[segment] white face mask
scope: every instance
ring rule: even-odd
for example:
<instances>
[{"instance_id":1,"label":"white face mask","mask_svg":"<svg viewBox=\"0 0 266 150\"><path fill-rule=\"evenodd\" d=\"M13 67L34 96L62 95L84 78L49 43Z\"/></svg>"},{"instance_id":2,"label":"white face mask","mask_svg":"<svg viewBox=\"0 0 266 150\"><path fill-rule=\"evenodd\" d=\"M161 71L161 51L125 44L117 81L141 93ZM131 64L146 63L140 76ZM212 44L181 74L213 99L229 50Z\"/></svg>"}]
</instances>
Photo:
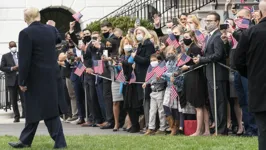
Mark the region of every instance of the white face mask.
<instances>
[{"instance_id":1,"label":"white face mask","mask_svg":"<svg viewBox=\"0 0 266 150\"><path fill-rule=\"evenodd\" d=\"M190 28L193 32L195 29L195 25L194 24L190 24Z\"/></svg>"},{"instance_id":2,"label":"white face mask","mask_svg":"<svg viewBox=\"0 0 266 150\"><path fill-rule=\"evenodd\" d=\"M10 47L10 51L13 53L16 53L17 51L17 47L13 47L11 49Z\"/></svg>"},{"instance_id":3,"label":"white face mask","mask_svg":"<svg viewBox=\"0 0 266 150\"><path fill-rule=\"evenodd\" d=\"M159 62L157 61L153 61L150 63L153 68L158 66L159 64Z\"/></svg>"},{"instance_id":4,"label":"white face mask","mask_svg":"<svg viewBox=\"0 0 266 150\"><path fill-rule=\"evenodd\" d=\"M142 41L143 39L143 35L142 34L138 34L136 37L136 38L138 41Z\"/></svg>"},{"instance_id":5,"label":"white face mask","mask_svg":"<svg viewBox=\"0 0 266 150\"><path fill-rule=\"evenodd\" d=\"M172 32L172 31L169 27L167 30L168 35L169 34L173 33Z\"/></svg>"},{"instance_id":6,"label":"white face mask","mask_svg":"<svg viewBox=\"0 0 266 150\"><path fill-rule=\"evenodd\" d=\"M125 45L124 48L124 50L128 52L132 50L132 46L130 45Z\"/></svg>"}]
</instances>

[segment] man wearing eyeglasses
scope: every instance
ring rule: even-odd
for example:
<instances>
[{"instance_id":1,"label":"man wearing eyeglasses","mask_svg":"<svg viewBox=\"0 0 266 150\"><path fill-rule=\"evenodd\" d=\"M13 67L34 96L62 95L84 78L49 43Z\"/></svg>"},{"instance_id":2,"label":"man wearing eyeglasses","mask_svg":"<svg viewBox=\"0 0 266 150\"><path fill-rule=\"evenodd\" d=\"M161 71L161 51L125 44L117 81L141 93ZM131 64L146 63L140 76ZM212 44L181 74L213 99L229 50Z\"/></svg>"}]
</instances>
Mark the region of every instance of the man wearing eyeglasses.
<instances>
[{"instance_id":1,"label":"man wearing eyeglasses","mask_svg":"<svg viewBox=\"0 0 266 150\"><path fill-rule=\"evenodd\" d=\"M211 107L211 111L213 116L215 115L214 104L214 93L213 88L214 90L213 79L213 63L220 62L218 63L226 64L226 55L224 47L224 44L221 38L221 33L218 28L220 23L220 15L215 12L211 12L207 17L205 21L206 21L206 30L207 30L209 34L206 38L206 45L204 49L204 56L202 57L197 57L193 58L194 62L197 64L204 64L209 63L206 67L206 75L208 82L208 90L210 103ZM227 93L226 89L227 89L228 76L229 72L224 68L222 66L215 64L216 70L216 85L217 109L217 116L218 134L227 135Z\"/></svg>"}]
</instances>

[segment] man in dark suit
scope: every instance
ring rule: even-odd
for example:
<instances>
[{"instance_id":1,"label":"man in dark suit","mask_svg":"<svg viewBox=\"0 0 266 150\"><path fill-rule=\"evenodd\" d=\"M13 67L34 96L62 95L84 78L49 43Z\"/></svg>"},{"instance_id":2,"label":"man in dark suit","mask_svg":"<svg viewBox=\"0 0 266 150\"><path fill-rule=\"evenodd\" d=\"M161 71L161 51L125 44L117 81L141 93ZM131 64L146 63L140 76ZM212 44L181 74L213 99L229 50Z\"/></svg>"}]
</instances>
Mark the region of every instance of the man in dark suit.
<instances>
[{"instance_id":1,"label":"man in dark suit","mask_svg":"<svg viewBox=\"0 0 266 150\"><path fill-rule=\"evenodd\" d=\"M23 119L25 115L24 112L24 96L23 92L19 89L18 82L18 55L16 43L14 41L10 41L12 42L9 42L9 48L11 52L4 54L2 57L0 69L1 71L5 72L6 84L7 87L10 94L10 98L13 109L14 115L14 123L19 122L20 122L20 115L18 107L18 94L20 95L22 108L22 117Z\"/></svg>"},{"instance_id":2,"label":"man in dark suit","mask_svg":"<svg viewBox=\"0 0 266 150\"><path fill-rule=\"evenodd\" d=\"M11 142L8 144L14 148L19 148L30 147L32 143L40 120L44 120L51 137L55 142L54 148L63 148L67 147L61 122L59 117L60 113L65 113L68 111L66 102L64 98L63 84L62 81L56 55L56 44L61 42L60 34L55 27L40 23L40 14L38 8L27 8L24 12L24 20L29 26L21 31L19 34L19 48L20 52L19 59L19 85L21 90L25 92L26 118L26 124L20 136L20 141L15 143Z\"/></svg>"},{"instance_id":3,"label":"man in dark suit","mask_svg":"<svg viewBox=\"0 0 266 150\"><path fill-rule=\"evenodd\" d=\"M238 46L236 50L234 59L236 67L240 74L248 79L249 106L249 110L255 114L255 119L258 127L259 133L258 139L259 143L259 150L266 150L266 97L265 93L266 89L265 79L266 73L265 63L266 55L266 44L265 46L266 41L265 37L266 33L266 0L262 0L259 5L260 11L263 17L260 22L256 25L247 30L242 32Z\"/></svg>"},{"instance_id":4,"label":"man in dark suit","mask_svg":"<svg viewBox=\"0 0 266 150\"><path fill-rule=\"evenodd\" d=\"M214 93L213 88L214 90L213 79L213 63L215 63L216 84L217 110L217 116L218 134L222 134L226 135L227 133L227 103L228 99L227 94L227 83L229 76L229 72L223 67L216 63L218 62L224 64L226 64L226 54L224 44L221 38L221 33L218 28L220 23L220 15L215 12L213 12L208 15L206 19L206 27L209 34L206 39L206 46L204 50L204 56L202 57L197 57L193 59L196 64L200 63L205 64L205 63L209 63L206 67L206 75L208 82L208 90L212 114L215 115L214 106Z\"/></svg>"}]
</instances>

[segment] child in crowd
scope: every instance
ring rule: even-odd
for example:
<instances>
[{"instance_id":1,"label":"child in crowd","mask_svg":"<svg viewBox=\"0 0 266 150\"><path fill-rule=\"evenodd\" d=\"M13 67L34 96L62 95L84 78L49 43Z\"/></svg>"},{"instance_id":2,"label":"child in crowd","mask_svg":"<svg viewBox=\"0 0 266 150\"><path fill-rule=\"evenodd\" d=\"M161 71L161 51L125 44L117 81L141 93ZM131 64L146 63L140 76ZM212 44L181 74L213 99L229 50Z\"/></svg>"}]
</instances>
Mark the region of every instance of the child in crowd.
<instances>
[{"instance_id":1,"label":"child in crowd","mask_svg":"<svg viewBox=\"0 0 266 150\"><path fill-rule=\"evenodd\" d=\"M165 134L166 124L165 115L163 106L163 102L164 94L166 86L166 82L165 80L161 78L162 79L157 80L156 75L155 73L152 78L144 83L142 87L146 89L146 85L149 84L151 85L151 89L152 91L150 95L151 99L150 105L149 116L149 126L147 132L144 134L146 135L161 134ZM152 54L150 58L150 68L154 69L155 68L162 63L164 63L164 61L161 55L159 54ZM157 111L159 115L160 125L160 126L159 130L155 133L156 123L156 119Z\"/></svg>"},{"instance_id":2,"label":"child in crowd","mask_svg":"<svg viewBox=\"0 0 266 150\"><path fill-rule=\"evenodd\" d=\"M178 71L177 62L177 50L172 46L168 46L166 49L166 59L168 60L166 64L167 70L162 76L167 82L167 86L165 92L163 104L164 109L166 116L166 118L171 129L171 135L176 135L177 129L178 126L179 128L179 120L178 101L178 96L174 99L171 98L171 94L174 94L171 92L171 88L175 85L182 83L182 78L177 77L175 80L173 76L174 74L174 73Z\"/></svg>"}]
</instances>

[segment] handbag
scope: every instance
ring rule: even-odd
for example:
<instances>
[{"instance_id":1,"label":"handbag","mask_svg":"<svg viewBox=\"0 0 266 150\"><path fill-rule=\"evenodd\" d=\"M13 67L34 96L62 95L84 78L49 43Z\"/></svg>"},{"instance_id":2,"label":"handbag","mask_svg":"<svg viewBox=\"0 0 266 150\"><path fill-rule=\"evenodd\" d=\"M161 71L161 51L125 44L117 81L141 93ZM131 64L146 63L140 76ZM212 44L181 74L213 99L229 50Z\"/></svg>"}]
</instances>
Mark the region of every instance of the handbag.
<instances>
[{"instance_id":1,"label":"handbag","mask_svg":"<svg viewBox=\"0 0 266 150\"><path fill-rule=\"evenodd\" d=\"M188 136L196 132L197 126L197 121L195 120L184 120L184 133L187 137Z\"/></svg>"}]
</instances>

